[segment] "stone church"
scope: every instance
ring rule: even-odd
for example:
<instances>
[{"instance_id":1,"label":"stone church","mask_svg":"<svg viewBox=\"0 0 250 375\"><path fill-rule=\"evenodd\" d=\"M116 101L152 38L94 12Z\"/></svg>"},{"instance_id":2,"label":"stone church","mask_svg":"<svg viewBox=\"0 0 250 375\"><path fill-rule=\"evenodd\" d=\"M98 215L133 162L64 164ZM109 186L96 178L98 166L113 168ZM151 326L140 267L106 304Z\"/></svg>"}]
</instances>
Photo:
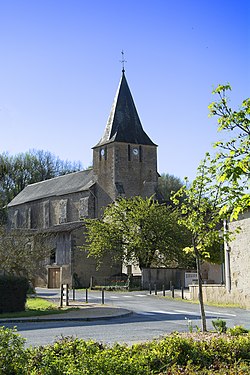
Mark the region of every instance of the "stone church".
<instances>
[{"instance_id":1,"label":"stone church","mask_svg":"<svg viewBox=\"0 0 250 375\"><path fill-rule=\"evenodd\" d=\"M54 234L54 249L44 268L44 275L36 279L36 285L51 287L59 287L62 282L72 284L73 277L77 277L78 283L83 287L89 287L90 278L100 275L106 277L121 273L121 265L112 265L108 258L97 271L95 260L87 257L87 253L78 248L84 244L83 225L81 218L94 218L101 217L104 208L119 196L128 197L137 196L148 197L153 195L156 191L158 178L157 167L157 147L143 129L123 69L121 78L104 133L101 139L93 148L93 169L73 173L29 185L9 203L9 227L14 228L22 228L28 230L49 232Z\"/></svg>"}]
</instances>

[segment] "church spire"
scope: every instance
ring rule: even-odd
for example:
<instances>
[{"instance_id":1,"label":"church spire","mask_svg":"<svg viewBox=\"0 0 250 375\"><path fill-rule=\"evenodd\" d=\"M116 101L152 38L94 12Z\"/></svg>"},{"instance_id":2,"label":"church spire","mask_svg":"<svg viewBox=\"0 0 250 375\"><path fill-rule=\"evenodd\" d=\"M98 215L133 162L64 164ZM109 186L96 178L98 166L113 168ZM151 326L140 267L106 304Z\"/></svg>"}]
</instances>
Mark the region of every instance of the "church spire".
<instances>
[{"instance_id":1,"label":"church spire","mask_svg":"<svg viewBox=\"0 0 250 375\"><path fill-rule=\"evenodd\" d=\"M145 132L143 128L134 103L133 98L128 85L125 75L124 63L126 62L124 58L124 54L122 50L122 75L115 98L114 99L110 114L108 120L103 136L99 142L95 147L109 143L114 142L121 142L134 144L149 145L155 145Z\"/></svg>"}]
</instances>

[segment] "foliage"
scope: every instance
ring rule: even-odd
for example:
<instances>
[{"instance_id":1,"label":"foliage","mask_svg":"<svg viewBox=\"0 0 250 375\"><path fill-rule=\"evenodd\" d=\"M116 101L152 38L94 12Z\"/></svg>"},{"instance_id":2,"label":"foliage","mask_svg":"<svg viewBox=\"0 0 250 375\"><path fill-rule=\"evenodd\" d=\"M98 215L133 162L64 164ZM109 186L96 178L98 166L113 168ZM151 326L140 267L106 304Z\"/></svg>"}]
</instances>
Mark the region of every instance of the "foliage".
<instances>
[{"instance_id":1,"label":"foliage","mask_svg":"<svg viewBox=\"0 0 250 375\"><path fill-rule=\"evenodd\" d=\"M158 193L163 197L164 201L170 204L172 203L170 198L173 192L177 192L183 185L183 182L177 177L173 175L171 175L167 173L162 173L158 180Z\"/></svg>"},{"instance_id":2,"label":"foliage","mask_svg":"<svg viewBox=\"0 0 250 375\"><path fill-rule=\"evenodd\" d=\"M222 187L222 183L216 181L216 166L210 163L210 157L208 153L205 158L201 163L197 170L197 175L193 182L188 186L187 180L185 185L172 197L174 203L179 205L182 217L178 221L189 230L191 234L191 238L190 245L184 250L194 253L196 260L198 278L199 298L202 320L202 330L206 331L206 324L202 290L201 260L206 259L210 259L214 248L218 249L223 242L223 238L220 237L221 218L220 209L224 204L226 199L225 193ZM227 237L231 234L227 232Z\"/></svg>"},{"instance_id":3,"label":"foliage","mask_svg":"<svg viewBox=\"0 0 250 375\"><path fill-rule=\"evenodd\" d=\"M117 344L110 346L91 341L84 341L80 339L71 337L63 337L51 345L25 349L23 347L24 340L14 331L1 328L0 333L0 347L4 348L0 352L0 374L59 375L65 374L72 375L78 375L82 374L89 375L121 375L180 374L234 374L237 367L237 374L249 374L250 346L250 335L234 337L209 337L199 334L199 338L183 337L177 334L173 334L163 339L131 346Z\"/></svg>"},{"instance_id":4,"label":"foliage","mask_svg":"<svg viewBox=\"0 0 250 375\"><path fill-rule=\"evenodd\" d=\"M223 141L219 141L214 144L217 152L214 162L216 164L218 181L225 183L224 188L228 196L227 202L221 209L222 213L232 210L231 219L237 219L239 212L250 206L250 194L249 196L250 179L250 98L243 101L238 111L236 111L229 107L229 100L226 93L231 89L230 85L219 85L212 93L219 96L219 100L211 103L209 106L210 116L218 116L218 131L228 134L233 137Z\"/></svg>"},{"instance_id":5,"label":"foliage","mask_svg":"<svg viewBox=\"0 0 250 375\"><path fill-rule=\"evenodd\" d=\"M187 258L190 262L190 258L186 257L182 250L188 243L189 233L183 225L178 224L178 212L158 203L151 198L134 197L129 199L122 198L107 207L104 212L103 219L91 219L85 220L86 228L86 239L89 256L93 256L100 261L104 256L109 255L115 261L121 261L125 264L137 264L141 269L161 265L169 266L178 265L187 265Z\"/></svg>"},{"instance_id":6,"label":"foliage","mask_svg":"<svg viewBox=\"0 0 250 375\"><path fill-rule=\"evenodd\" d=\"M219 333L225 333L227 330L226 321L218 318L216 320L212 320L212 324L215 330Z\"/></svg>"},{"instance_id":7,"label":"foliage","mask_svg":"<svg viewBox=\"0 0 250 375\"><path fill-rule=\"evenodd\" d=\"M24 374L25 368L27 363L28 355L27 351L24 348L24 344L25 340L20 335L16 333L16 329L11 329L0 327L0 374L3 375Z\"/></svg>"},{"instance_id":8,"label":"foliage","mask_svg":"<svg viewBox=\"0 0 250 375\"><path fill-rule=\"evenodd\" d=\"M31 151L11 156L7 153L0 154L0 223L4 222L6 218L5 207L26 185L45 180L62 175L80 170L82 167L80 163L72 163L67 161L63 161L49 152L40 150L31 150Z\"/></svg>"},{"instance_id":9,"label":"foliage","mask_svg":"<svg viewBox=\"0 0 250 375\"><path fill-rule=\"evenodd\" d=\"M0 278L0 293L1 297L0 302L0 313L5 312L13 312L24 311L25 309L26 298L29 285L28 286L28 281L26 278L13 276L1 275Z\"/></svg>"},{"instance_id":10,"label":"foliage","mask_svg":"<svg viewBox=\"0 0 250 375\"><path fill-rule=\"evenodd\" d=\"M1 270L9 274L24 276L31 280L36 276L41 275L44 269L43 264L44 260L49 257L53 246L52 235L46 233L30 231L21 229L11 230L11 232L7 231L4 226L0 226L0 258Z\"/></svg>"},{"instance_id":11,"label":"foliage","mask_svg":"<svg viewBox=\"0 0 250 375\"><path fill-rule=\"evenodd\" d=\"M237 325L235 326L227 329L227 334L233 336L238 336L249 333L250 331L242 326L243 325Z\"/></svg>"}]
</instances>

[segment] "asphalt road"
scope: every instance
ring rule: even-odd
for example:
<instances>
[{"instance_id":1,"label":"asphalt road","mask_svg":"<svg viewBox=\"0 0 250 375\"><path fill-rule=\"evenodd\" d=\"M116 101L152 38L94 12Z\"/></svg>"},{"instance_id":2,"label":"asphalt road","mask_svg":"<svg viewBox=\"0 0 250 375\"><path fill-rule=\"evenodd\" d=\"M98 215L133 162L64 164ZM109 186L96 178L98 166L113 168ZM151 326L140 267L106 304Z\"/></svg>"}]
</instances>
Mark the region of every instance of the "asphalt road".
<instances>
[{"instance_id":1,"label":"asphalt road","mask_svg":"<svg viewBox=\"0 0 250 375\"><path fill-rule=\"evenodd\" d=\"M19 333L27 339L27 346L32 345L36 346L51 343L61 336L75 336L87 340L91 339L100 342L112 344L116 342L130 344L155 339L173 331L188 332L188 325L191 325L195 332L196 326L200 327L200 316L199 305L173 299L163 298L159 293L156 297L154 294L150 295L146 292L105 292L105 304L125 308L133 311L132 315L126 317L116 318L109 320L103 320L84 322L71 322L67 321L55 322L44 322L5 324L5 326L11 327L15 324ZM212 320L219 318L226 320L228 328L236 325L242 325L250 330L250 311L237 308L225 308L211 307L207 306L206 311L207 323L208 329L212 329ZM57 290L38 289L38 295L56 300L59 295ZM101 304L101 292L89 292L87 301ZM85 291L80 292L76 291L76 300L85 301Z\"/></svg>"}]
</instances>

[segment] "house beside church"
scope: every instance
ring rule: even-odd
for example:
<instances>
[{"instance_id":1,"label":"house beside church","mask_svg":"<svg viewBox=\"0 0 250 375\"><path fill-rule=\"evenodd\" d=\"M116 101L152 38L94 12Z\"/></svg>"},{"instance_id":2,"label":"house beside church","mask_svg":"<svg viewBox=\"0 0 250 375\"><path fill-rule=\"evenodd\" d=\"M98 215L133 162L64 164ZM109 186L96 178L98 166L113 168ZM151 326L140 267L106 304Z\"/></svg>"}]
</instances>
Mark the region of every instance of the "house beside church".
<instances>
[{"instance_id":1,"label":"house beside church","mask_svg":"<svg viewBox=\"0 0 250 375\"><path fill-rule=\"evenodd\" d=\"M153 195L156 191L158 178L157 167L157 147L143 129L123 69L122 75L103 136L93 148L93 168L83 171L73 173L29 185L8 204L8 224L10 229L18 228L29 231L39 231L53 233L53 250L45 265L43 274L35 280L37 285L57 288L62 283L72 284L72 279L77 279L78 284L85 288L89 286L90 278L100 275L107 277L121 273L121 264L111 265L109 259L105 260L100 268L96 270L96 263L94 259L87 257L87 253L78 248L84 244L83 225L81 218L97 218L101 216L104 208L119 196L128 197L138 196L148 197Z\"/></svg>"}]
</instances>

